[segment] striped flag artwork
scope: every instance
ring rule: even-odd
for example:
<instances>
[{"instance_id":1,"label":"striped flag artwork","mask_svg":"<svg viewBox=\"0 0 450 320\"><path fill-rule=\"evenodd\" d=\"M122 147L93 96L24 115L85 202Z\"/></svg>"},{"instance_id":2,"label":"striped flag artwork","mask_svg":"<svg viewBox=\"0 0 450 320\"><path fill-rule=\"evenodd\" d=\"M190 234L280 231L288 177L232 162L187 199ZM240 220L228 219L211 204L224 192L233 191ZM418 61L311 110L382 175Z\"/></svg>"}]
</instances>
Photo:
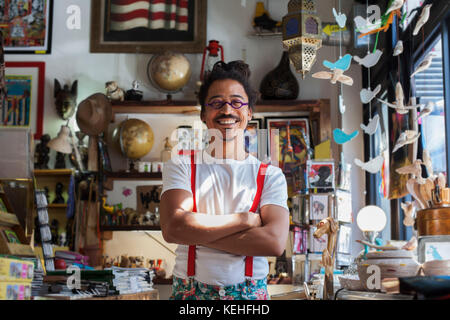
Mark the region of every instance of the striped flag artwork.
<instances>
[{"instance_id":1,"label":"striped flag artwork","mask_svg":"<svg viewBox=\"0 0 450 320\"><path fill-rule=\"evenodd\" d=\"M122 31L142 27L150 29L163 29L183 31L188 31L188 0L111 0L110 17L110 31Z\"/></svg>"}]
</instances>

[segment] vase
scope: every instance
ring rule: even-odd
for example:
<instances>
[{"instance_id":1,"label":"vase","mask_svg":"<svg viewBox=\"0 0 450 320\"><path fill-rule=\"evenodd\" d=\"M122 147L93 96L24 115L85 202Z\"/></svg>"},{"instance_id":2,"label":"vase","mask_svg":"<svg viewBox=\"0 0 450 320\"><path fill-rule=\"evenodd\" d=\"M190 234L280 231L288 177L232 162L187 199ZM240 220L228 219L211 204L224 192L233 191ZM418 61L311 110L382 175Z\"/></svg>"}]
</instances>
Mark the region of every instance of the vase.
<instances>
[{"instance_id":1,"label":"vase","mask_svg":"<svg viewBox=\"0 0 450 320\"><path fill-rule=\"evenodd\" d=\"M292 100L297 98L299 93L299 86L297 80L295 76L292 72L290 68L290 63L289 56L287 51L283 51L281 59L277 67L266 74L261 83L260 88L261 98L265 100Z\"/></svg>"}]
</instances>

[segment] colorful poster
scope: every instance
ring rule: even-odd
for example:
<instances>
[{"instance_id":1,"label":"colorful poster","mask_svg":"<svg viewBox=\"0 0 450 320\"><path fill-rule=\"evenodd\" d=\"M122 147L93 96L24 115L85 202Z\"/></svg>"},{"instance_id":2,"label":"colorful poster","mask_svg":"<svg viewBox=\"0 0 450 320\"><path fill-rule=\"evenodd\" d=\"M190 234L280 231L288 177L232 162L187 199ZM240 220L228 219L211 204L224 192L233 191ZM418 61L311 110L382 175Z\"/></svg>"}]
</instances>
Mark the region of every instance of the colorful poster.
<instances>
[{"instance_id":1,"label":"colorful poster","mask_svg":"<svg viewBox=\"0 0 450 320\"><path fill-rule=\"evenodd\" d=\"M0 118L2 126L11 127L29 127L31 122L31 104L32 98L31 94L32 90L32 75L6 75L6 79L7 95L5 103L0 104Z\"/></svg>"}]
</instances>

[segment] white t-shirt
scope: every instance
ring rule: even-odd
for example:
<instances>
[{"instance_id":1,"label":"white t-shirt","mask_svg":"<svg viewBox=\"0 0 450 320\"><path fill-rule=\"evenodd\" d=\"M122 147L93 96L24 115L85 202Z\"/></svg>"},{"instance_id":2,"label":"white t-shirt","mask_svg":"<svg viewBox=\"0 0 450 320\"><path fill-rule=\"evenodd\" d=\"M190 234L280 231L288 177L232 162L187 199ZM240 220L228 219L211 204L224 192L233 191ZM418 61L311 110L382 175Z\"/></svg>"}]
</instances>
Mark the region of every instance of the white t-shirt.
<instances>
[{"instance_id":1,"label":"white t-shirt","mask_svg":"<svg viewBox=\"0 0 450 320\"><path fill-rule=\"evenodd\" d=\"M197 154L197 159L202 159L202 164L197 161L196 178L196 203L198 212L214 215L220 215L250 211L257 188L256 180L261 162L256 157L249 155L243 162L232 159L216 159L204 152ZM231 254L223 251L197 245L196 252L195 273L195 280L206 284L226 286L236 284L245 281L245 256ZM278 205L288 210L287 203L287 186L285 177L280 168L269 166L266 172L263 190L258 208L268 204ZM177 157L178 161L171 160L165 163L163 170L163 189L161 194L170 189L181 189L191 192L191 171L190 156ZM179 278L187 279L188 245L178 245L176 251L177 255L173 275ZM253 279L262 279L267 277L269 269L267 257L254 257L253 264Z\"/></svg>"}]
</instances>

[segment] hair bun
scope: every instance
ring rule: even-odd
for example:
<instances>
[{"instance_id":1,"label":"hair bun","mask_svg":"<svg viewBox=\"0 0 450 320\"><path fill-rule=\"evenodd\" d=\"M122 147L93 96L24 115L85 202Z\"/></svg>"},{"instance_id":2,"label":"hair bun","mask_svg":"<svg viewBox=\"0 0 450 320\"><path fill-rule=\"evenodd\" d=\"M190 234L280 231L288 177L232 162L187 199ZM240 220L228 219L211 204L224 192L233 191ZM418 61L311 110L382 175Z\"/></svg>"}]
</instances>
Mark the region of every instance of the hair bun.
<instances>
[{"instance_id":1,"label":"hair bun","mask_svg":"<svg viewBox=\"0 0 450 320\"><path fill-rule=\"evenodd\" d=\"M250 69L248 64L241 60L236 60L228 63L221 61L216 62L214 66L213 67L213 72L217 70L217 69L221 69L227 71L232 71L237 72L244 76L247 79L249 79L251 74Z\"/></svg>"}]
</instances>

